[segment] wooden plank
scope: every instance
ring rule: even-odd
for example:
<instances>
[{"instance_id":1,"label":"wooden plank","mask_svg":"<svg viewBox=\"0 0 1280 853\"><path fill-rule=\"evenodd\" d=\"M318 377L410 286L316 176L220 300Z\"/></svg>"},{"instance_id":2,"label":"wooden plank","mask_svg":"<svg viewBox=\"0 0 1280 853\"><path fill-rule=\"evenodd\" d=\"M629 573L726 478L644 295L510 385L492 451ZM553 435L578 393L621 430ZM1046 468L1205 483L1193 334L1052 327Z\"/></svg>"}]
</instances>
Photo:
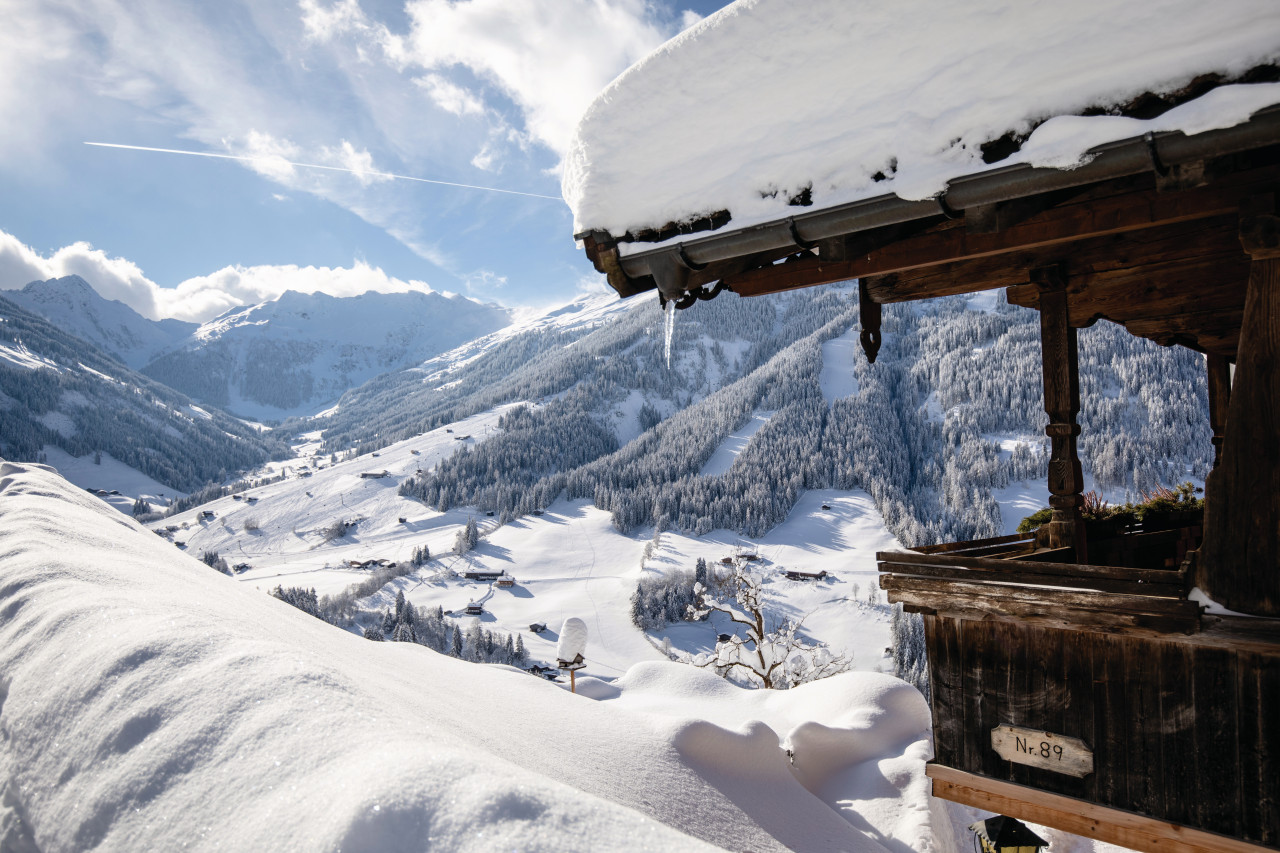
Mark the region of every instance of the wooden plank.
<instances>
[{"instance_id":1,"label":"wooden plank","mask_svg":"<svg viewBox=\"0 0 1280 853\"><path fill-rule=\"evenodd\" d=\"M1197 709L1194 700L1195 653L1191 648L1176 644L1154 643L1151 650L1158 661L1160 711L1158 727L1161 735L1164 805L1162 816L1181 824L1204 826L1198 819L1197 744L1195 738Z\"/></svg>"},{"instance_id":2,"label":"wooden plank","mask_svg":"<svg viewBox=\"0 0 1280 853\"><path fill-rule=\"evenodd\" d=\"M953 599L972 598L980 601L986 598L1042 604L1072 608L1088 608L1117 612L1199 616L1199 605L1195 602L1177 598L1100 592L1092 590L1057 587L1036 587L994 582L981 583L956 580L915 577L887 574L880 577L881 588L887 591L908 591Z\"/></svg>"},{"instance_id":3,"label":"wooden plank","mask_svg":"<svg viewBox=\"0 0 1280 853\"><path fill-rule=\"evenodd\" d=\"M983 772L986 751L978 736L982 729L981 686L985 668L985 658L980 647L982 635L976 630L981 624L968 620L957 620L961 684L960 697L964 715L964 727L961 732L962 742L962 766L975 772Z\"/></svg>"},{"instance_id":4,"label":"wooden plank","mask_svg":"<svg viewBox=\"0 0 1280 853\"><path fill-rule=\"evenodd\" d=\"M1041 722L1039 716L1040 710L1035 704L1031 686L1033 654L1038 655L1039 649L1033 650L1035 639L1043 629L1031 625L1003 622L999 626L1004 630L998 636L1006 656L1006 671L1004 694L999 721L1017 726L1032 727ZM1011 781L1030 785L1039 774L1032 768L1016 764L1010 764L1004 777Z\"/></svg>"},{"instance_id":5,"label":"wooden plank","mask_svg":"<svg viewBox=\"0 0 1280 853\"><path fill-rule=\"evenodd\" d=\"M1241 653L1239 659L1236 680L1236 711L1238 730L1239 789L1242 835L1247 838L1266 839L1268 831L1266 815L1268 808L1268 785L1275 784L1264 777L1263 770L1266 764L1261 745L1265 737L1263 732L1267 724L1262 708L1262 683L1264 658L1256 653Z\"/></svg>"},{"instance_id":6,"label":"wooden plank","mask_svg":"<svg viewBox=\"0 0 1280 853\"><path fill-rule=\"evenodd\" d=\"M1193 632L1197 626L1197 619L1193 616L1115 611L1095 608L1074 608L1043 600L1021 601L1006 599L949 599L933 593L923 594L910 590L899 590L888 593L890 602L902 604L908 612L933 613L974 620L1008 620L1078 631L1118 632L1132 635L1153 637Z\"/></svg>"},{"instance_id":7,"label":"wooden plank","mask_svg":"<svg viewBox=\"0 0 1280 853\"><path fill-rule=\"evenodd\" d=\"M1010 253L1036 253L1061 257L1063 245L1111 237L1122 239L1131 232L1178 224L1191 225L1206 218L1234 216L1241 200L1255 193L1259 181L1274 179L1277 170L1273 167L1237 175L1209 187L1166 194L1150 188L1105 198L1087 198L1053 208L996 233L977 233L949 224L839 262L816 258L793 264L780 264L724 279L739 295L750 296L821 284L936 267L961 261L999 259ZM944 294L929 292L904 298L923 298ZM951 281L962 282L966 279L952 276ZM1022 269L1041 265L1033 262ZM1006 286L1007 282L986 287Z\"/></svg>"},{"instance_id":8,"label":"wooden plank","mask_svg":"<svg viewBox=\"0 0 1280 853\"><path fill-rule=\"evenodd\" d=\"M1097 634L1068 631L1061 633L1061 672L1066 689L1061 714L1061 725L1055 730L1080 740L1092 751L1096 742L1094 728L1094 705L1098 698L1094 678L1094 649L1100 639ZM1077 780L1069 780L1072 784L1060 788L1059 792L1092 800L1097 799L1097 773L1091 773Z\"/></svg>"},{"instance_id":9,"label":"wooden plank","mask_svg":"<svg viewBox=\"0 0 1280 853\"><path fill-rule=\"evenodd\" d=\"M1181 570L1153 569L1141 569L1073 563L1034 562L958 556L952 557L918 554L912 551L891 551L876 553L876 559L883 563L911 565L947 565L1012 573L1023 572L1068 577L1092 577L1164 584L1181 582Z\"/></svg>"},{"instance_id":10,"label":"wooden plank","mask_svg":"<svg viewBox=\"0 0 1280 853\"><path fill-rule=\"evenodd\" d=\"M958 542L950 542L911 548L912 552L922 554L938 554L992 545L1015 542L1035 541L1035 533L1015 533L996 537Z\"/></svg>"},{"instance_id":11,"label":"wooden plank","mask_svg":"<svg viewBox=\"0 0 1280 853\"><path fill-rule=\"evenodd\" d=\"M933 781L933 796L1047 826L1146 853L1265 853L1273 849L1134 813L999 780L991 779L931 762L925 771Z\"/></svg>"},{"instance_id":12,"label":"wooden plank","mask_svg":"<svg viewBox=\"0 0 1280 853\"><path fill-rule=\"evenodd\" d=\"M1243 833L1240 780L1237 690L1237 655L1229 650L1189 647L1195 653L1191 685L1196 716L1194 725L1196 794L1194 798L1196 825L1235 836Z\"/></svg>"},{"instance_id":13,"label":"wooden plank","mask_svg":"<svg viewBox=\"0 0 1280 853\"><path fill-rule=\"evenodd\" d=\"M1126 645L1125 655L1129 676L1130 698L1127 738L1129 742L1128 750L1132 760L1127 781L1126 807L1135 811L1156 815L1164 814L1165 805L1162 786L1153 782L1165 779L1165 770L1162 759L1162 722L1160 718L1159 691L1159 661L1152 658L1150 644L1131 642Z\"/></svg>"},{"instance_id":14,"label":"wooden plank","mask_svg":"<svg viewBox=\"0 0 1280 853\"><path fill-rule=\"evenodd\" d=\"M1123 324L1131 334L1149 339L1164 346L1179 344L1223 358L1234 358L1243 317L1243 301L1238 305L1232 305L1212 310L1126 320Z\"/></svg>"},{"instance_id":15,"label":"wooden plank","mask_svg":"<svg viewBox=\"0 0 1280 853\"><path fill-rule=\"evenodd\" d=\"M1058 587L1064 587L1156 597L1181 598L1186 591L1184 583L1140 583L1133 581L1091 577L1075 578L1067 576L1020 571L1002 572L984 568L973 568L939 565L900 564L887 562L880 564L880 572L894 576L948 579L970 582L995 582Z\"/></svg>"},{"instance_id":16,"label":"wooden plank","mask_svg":"<svg viewBox=\"0 0 1280 853\"><path fill-rule=\"evenodd\" d=\"M1237 714L1243 835L1280 847L1280 803L1277 799L1280 776L1280 696L1280 660L1274 655L1261 655L1250 652L1239 656L1237 682Z\"/></svg>"},{"instance_id":17,"label":"wooden plank","mask_svg":"<svg viewBox=\"0 0 1280 853\"><path fill-rule=\"evenodd\" d=\"M959 637L959 621L953 618L924 615L930 670L935 758L954 764L964 764L963 748L964 712L961 699L962 683Z\"/></svg>"},{"instance_id":18,"label":"wooden plank","mask_svg":"<svg viewBox=\"0 0 1280 853\"><path fill-rule=\"evenodd\" d=\"M1127 733L1129 682L1129 673L1125 659L1125 649L1133 640L1122 637L1095 635L1097 644L1095 655L1094 745L1097 770L1095 785L1095 798L1102 804L1121 807L1128 804L1127 777L1142 770L1131 766Z\"/></svg>"},{"instance_id":19,"label":"wooden plank","mask_svg":"<svg viewBox=\"0 0 1280 853\"><path fill-rule=\"evenodd\" d=\"M1067 290L1070 322L1077 326L1087 325L1095 313L1081 313L1080 304L1085 295L1101 304L1102 316L1112 317L1111 310L1128 317L1123 308L1148 308L1152 298L1164 299L1199 280L1201 292L1214 293L1211 287L1220 280L1211 267L1201 268L1207 258L1232 259L1237 271L1248 261L1239 249L1235 216L1218 216L1196 222L1169 224L1136 233L1087 238L1050 248L1022 249L1003 255L954 260L946 263L863 277L869 293L877 302L890 303L1004 287L1014 288L1007 296L1012 303L1036 308L1039 293L1032 285L1031 270L1065 263L1070 280ZM1206 301L1197 305L1176 303L1148 313L1159 314L1203 310L1219 303ZM1127 293L1142 291L1142 302L1125 298ZM1229 282L1236 283L1244 280L1234 275Z\"/></svg>"},{"instance_id":20,"label":"wooden plank","mask_svg":"<svg viewBox=\"0 0 1280 853\"><path fill-rule=\"evenodd\" d=\"M1246 797L1253 797L1258 803L1260 840L1280 847L1280 794L1277 790L1280 778L1280 657L1258 658L1257 671L1258 692L1257 696L1258 732L1256 743L1258 762L1258 783L1256 788L1246 792Z\"/></svg>"}]
</instances>

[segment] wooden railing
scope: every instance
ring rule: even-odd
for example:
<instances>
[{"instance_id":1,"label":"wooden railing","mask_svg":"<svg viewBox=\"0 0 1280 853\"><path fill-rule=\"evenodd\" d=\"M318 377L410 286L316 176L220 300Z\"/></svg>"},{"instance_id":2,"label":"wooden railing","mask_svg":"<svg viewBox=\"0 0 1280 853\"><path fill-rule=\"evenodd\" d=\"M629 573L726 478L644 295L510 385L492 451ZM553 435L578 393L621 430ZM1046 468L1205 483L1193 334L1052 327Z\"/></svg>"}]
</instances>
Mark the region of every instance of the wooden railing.
<instances>
[{"instance_id":1,"label":"wooden railing","mask_svg":"<svg viewBox=\"0 0 1280 853\"><path fill-rule=\"evenodd\" d=\"M881 588L887 591L890 602L901 602L908 611L952 615L964 618L1017 620L1069 628L1145 633L1191 633L1198 630L1200 607L1186 597L1190 587L1190 568L1185 564L1175 569L1118 567L1075 563L1071 548L1038 549L1033 534L1017 535L923 547L900 552L878 552Z\"/></svg>"}]
</instances>

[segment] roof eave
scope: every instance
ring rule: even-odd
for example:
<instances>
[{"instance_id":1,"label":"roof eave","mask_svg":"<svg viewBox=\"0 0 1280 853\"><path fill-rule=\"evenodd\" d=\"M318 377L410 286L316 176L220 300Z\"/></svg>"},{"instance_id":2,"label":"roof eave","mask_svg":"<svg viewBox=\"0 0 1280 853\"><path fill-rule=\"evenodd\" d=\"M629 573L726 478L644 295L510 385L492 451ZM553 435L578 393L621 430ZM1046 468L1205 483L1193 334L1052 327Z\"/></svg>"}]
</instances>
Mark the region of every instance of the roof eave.
<instances>
[{"instance_id":1,"label":"roof eave","mask_svg":"<svg viewBox=\"0 0 1280 853\"><path fill-rule=\"evenodd\" d=\"M624 256L618 252L616 239L604 231L588 231L578 235L593 263L623 298L657 288L664 299L686 299L716 276L698 275L709 266L724 266L773 255L780 257L873 229L918 222L943 216L955 218L970 209L1152 171L1161 175L1185 165L1280 143L1280 104L1259 111L1242 124L1189 136L1179 131L1143 135L1091 148L1085 165L1067 170L1017 164L952 179L944 192L931 199L911 201L889 194L820 210L794 214L783 219L666 244Z\"/></svg>"}]
</instances>

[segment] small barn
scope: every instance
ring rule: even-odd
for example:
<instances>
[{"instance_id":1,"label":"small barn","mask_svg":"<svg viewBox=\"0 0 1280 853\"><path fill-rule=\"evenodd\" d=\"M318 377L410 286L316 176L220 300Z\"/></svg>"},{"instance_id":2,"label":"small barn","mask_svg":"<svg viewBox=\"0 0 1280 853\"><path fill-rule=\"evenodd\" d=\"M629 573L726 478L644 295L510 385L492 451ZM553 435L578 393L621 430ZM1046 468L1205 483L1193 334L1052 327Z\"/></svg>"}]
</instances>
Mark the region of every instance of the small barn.
<instances>
[{"instance_id":1,"label":"small barn","mask_svg":"<svg viewBox=\"0 0 1280 853\"><path fill-rule=\"evenodd\" d=\"M389 471L385 470L374 472L361 472L359 476L362 479L381 479L389 476Z\"/></svg>"},{"instance_id":2,"label":"small barn","mask_svg":"<svg viewBox=\"0 0 1280 853\"><path fill-rule=\"evenodd\" d=\"M547 626L545 623L538 622L530 624L529 629L530 632L536 634L541 634L547 630Z\"/></svg>"},{"instance_id":3,"label":"small barn","mask_svg":"<svg viewBox=\"0 0 1280 853\"><path fill-rule=\"evenodd\" d=\"M821 580L827 577L828 573L824 570L816 572L808 572L797 570L784 570L784 575L788 580L799 581L816 581Z\"/></svg>"},{"instance_id":4,"label":"small barn","mask_svg":"<svg viewBox=\"0 0 1280 853\"><path fill-rule=\"evenodd\" d=\"M1051 518L1031 534L929 544L879 555L882 589L924 621L936 755L927 767L935 796L1139 850L1174 853L1280 850L1280 385L1280 5L1259 0L1149 3L1084 0L1062 5L924 0L877 4L759 0L705 20L621 75L586 112L565 164L564 195L575 212L575 239L621 297L654 291L664 308L856 280L861 343L869 363L877 360L885 304L998 290L1007 303L1038 311ZM1084 523L1077 329L1112 322L1134 335L1203 354L1215 458L1201 519L1169 529L1092 530ZM1208 614L1190 594L1194 586L1219 606ZM768 63L745 61L768 46Z\"/></svg>"},{"instance_id":5,"label":"small barn","mask_svg":"<svg viewBox=\"0 0 1280 853\"><path fill-rule=\"evenodd\" d=\"M463 611L465 615L472 616L478 616L484 614L484 609L482 604L475 602L471 602L466 605Z\"/></svg>"},{"instance_id":6,"label":"small barn","mask_svg":"<svg viewBox=\"0 0 1280 853\"><path fill-rule=\"evenodd\" d=\"M484 570L469 570L463 572L463 577L468 580L473 580L487 582L492 582L496 581L506 573L502 571Z\"/></svg>"}]
</instances>

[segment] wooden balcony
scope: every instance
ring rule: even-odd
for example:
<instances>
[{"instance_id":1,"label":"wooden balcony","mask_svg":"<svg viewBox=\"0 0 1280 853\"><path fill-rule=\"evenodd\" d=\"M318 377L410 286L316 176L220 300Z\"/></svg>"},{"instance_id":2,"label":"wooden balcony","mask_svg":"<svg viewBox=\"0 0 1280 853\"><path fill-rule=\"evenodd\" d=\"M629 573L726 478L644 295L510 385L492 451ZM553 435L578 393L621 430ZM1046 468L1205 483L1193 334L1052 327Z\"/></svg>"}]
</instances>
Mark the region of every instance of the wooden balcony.
<instances>
[{"instance_id":1,"label":"wooden balcony","mask_svg":"<svg viewBox=\"0 0 1280 853\"><path fill-rule=\"evenodd\" d=\"M891 600L924 617L936 756L929 768L934 795L1146 851L1255 851L1280 848L1280 619L1206 616L1189 597L1195 560L1177 556L1198 541L1196 528L1130 530L1089 545L1091 555L1139 565L1079 564L1072 548L1041 548L1031 534L879 553L881 584ZM1076 763L1054 761L1053 745L1077 744L1066 751ZM1011 738L1035 757L1003 746ZM1051 743L1047 760L1036 752L1039 742Z\"/></svg>"}]
</instances>

